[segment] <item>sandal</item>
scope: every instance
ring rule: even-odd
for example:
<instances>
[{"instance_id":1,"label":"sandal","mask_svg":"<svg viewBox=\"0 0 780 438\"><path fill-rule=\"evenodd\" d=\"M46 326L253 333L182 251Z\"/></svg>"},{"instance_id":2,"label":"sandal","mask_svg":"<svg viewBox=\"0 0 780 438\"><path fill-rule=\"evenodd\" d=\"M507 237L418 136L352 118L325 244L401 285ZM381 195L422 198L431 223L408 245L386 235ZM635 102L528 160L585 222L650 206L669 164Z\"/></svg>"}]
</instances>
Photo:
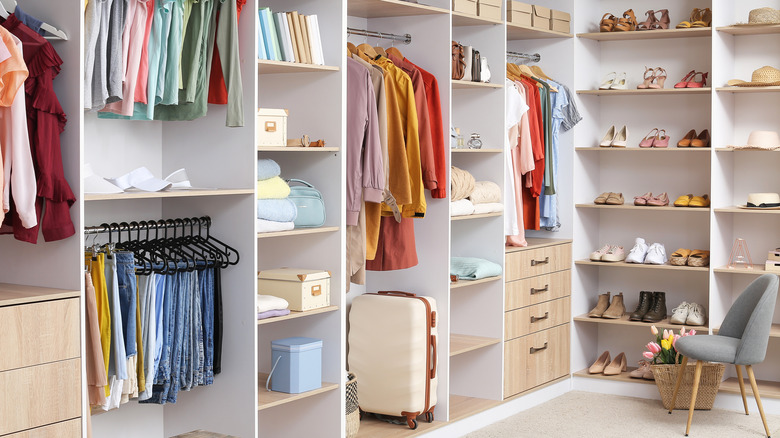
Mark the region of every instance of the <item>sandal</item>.
<instances>
[{"instance_id":1,"label":"sandal","mask_svg":"<svg viewBox=\"0 0 780 438\"><path fill-rule=\"evenodd\" d=\"M708 72L695 72L692 78L686 85L687 88L701 88L705 86L706 86L707 76L708 78ZM700 81L695 81L696 75L701 75L702 80Z\"/></svg>"},{"instance_id":2,"label":"sandal","mask_svg":"<svg viewBox=\"0 0 780 438\"><path fill-rule=\"evenodd\" d=\"M625 11L622 18L618 19L617 23L614 26L613 31L633 31L636 29L637 23L635 15L632 9L628 9L630 10Z\"/></svg>"},{"instance_id":3,"label":"sandal","mask_svg":"<svg viewBox=\"0 0 780 438\"><path fill-rule=\"evenodd\" d=\"M698 19L692 22L691 25L692 28L702 28L711 26L712 16L711 10L708 8L699 11L699 15Z\"/></svg>"},{"instance_id":4,"label":"sandal","mask_svg":"<svg viewBox=\"0 0 780 438\"><path fill-rule=\"evenodd\" d=\"M701 196L693 196L688 205L688 207L701 208L706 208L710 206L710 200L707 194Z\"/></svg>"},{"instance_id":5,"label":"sandal","mask_svg":"<svg viewBox=\"0 0 780 438\"><path fill-rule=\"evenodd\" d=\"M708 147L710 144L710 136L709 131L706 129L700 133L697 138L691 140L690 145L692 147Z\"/></svg>"},{"instance_id":6,"label":"sandal","mask_svg":"<svg viewBox=\"0 0 780 438\"><path fill-rule=\"evenodd\" d=\"M664 88L665 81L667 77L667 73L666 70L660 67L656 67L658 68L654 69L653 79L656 83L650 83L649 88L654 89L660 89Z\"/></svg>"},{"instance_id":7,"label":"sandal","mask_svg":"<svg viewBox=\"0 0 780 438\"><path fill-rule=\"evenodd\" d=\"M652 147L659 148L667 148L669 143L669 138L666 134L665 129L660 129L656 136L653 140Z\"/></svg>"},{"instance_id":8,"label":"sandal","mask_svg":"<svg viewBox=\"0 0 780 438\"><path fill-rule=\"evenodd\" d=\"M600 22L600 32L613 32L614 28L617 21L617 17L616 17L610 13L605 13L602 18Z\"/></svg>"},{"instance_id":9,"label":"sandal","mask_svg":"<svg viewBox=\"0 0 780 438\"><path fill-rule=\"evenodd\" d=\"M634 205L639 206L643 206L647 205L647 200L651 198L652 196L652 192L648 192L643 195L634 197Z\"/></svg>"},{"instance_id":10,"label":"sandal","mask_svg":"<svg viewBox=\"0 0 780 438\"><path fill-rule=\"evenodd\" d=\"M655 15L655 11L651 9L646 12L647 18L644 22L638 23L636 29L638 31L651 30L654 23L659 22Z\"/></svg>"},{"instance_id":11,"label":"sandal","mask_svg":"<svg viewBox=\"0 0 780 438\"><path fill-rule=\"evenodd\" d=\"M679 23L676 27L678 29L691 28L693 22L700 20L701 16L701 10L697 8L694 8L690 16L689 21L683 21Z\"/></svg>"},{"instance_id":12,"label":"sandal","mask_svg":"<svg viewBox=\"0 0 780 438\"><path fill-rule=\"evenodd\" d=\"M670 22L669 12L668 9L662 9L655 12L657 13L661 12L661 18L656 21L656 22L652 24L651 29L652 30L664 29L668 29Z\"/></svg>"},{"instance_id":13,"label":"sandal","mask_svg":"<svg viewBox=\"0 0 780 438\"><path fill-rule=\"evenodd\" d=\"M683 195L677 198L677 199L674 203L675 208L676 207L688 207L693 196L692 194L686 194L688 195Z\"/></svg>"},{"instance_id":14,"label":"sandal","mask_svg":"<svg viewBox=\"0 0 780 438\"><path fill-rule=\"evenodd\" d=\"M692 252L691 250L681 248L671 254L670 259L670 264L676 266L685 266Z\"/></svg>"},{"instance_id":15,"label":"sandal","mask_svg":"<svg viewBox=\"0 0 780 438\"><path fill-rule=\"evenodd\" d=\"M688 86L689 80L690 80L695 76L696 72L695 70L691 70L690 72L686 74L684 78L679 82L675 84L674 88L685 88Z\"/></svg>"},{"instance_id":16,"label":"sandal","mask_svg":"<svg viewBox=\"0 0 780 438\"><path fill-rule=\"evenodd\" d=\"M607 199L608 199L611 194L611 192L605 192L601 194L594 200L594 204L601 205L606 204Z\"/></svg>"},{"instance_id":17,"label":"sandal","mask_svg":"<svg viewBox=\"0 0 780 438\"><path fill-rule=\"evenodd\" d=\"M658 128L654 128L640 141L639 146L641 148L648 148L653 147L653 143L655 139L659 132Z\"/></svg>"},{"instance_id":18,"label":"sandal","mask_svg":"<svg viewBox=\"0 0 780 438\"><path fill-rule=\"evenodd\" d=\"M687 262L687 266L698 267L704 267L709 265L710 251L706 250L693 250L689 256Z\"/></svg>"},{"instance_id":19,"label":"sandal","mask_svg":"<svg viewBox=\"0 0 780 438\"><path fill-rule=\"evenodd\" d=\"M692 129L677 143L677 147L687 147L691 146L691 143L696 136L697 136L696 131Z\"/></svg>"},{"instance_id":20,"label":"sandal","mask_svg":"<svg viewBox=\"0 0 780 438\"><path fill-rule=\"evenodd\" d=\"M610 193L607 199L606 200L606 204L609 205L620 205L624 204L624 199L622 193Z\"/></svg>"},{"instance_id":21,"label":"sandal","mask_svg":"<svg viewBox=\"0 0 780 438\"><path fill-rule=\"evenodd\" d=\"M650 197L647 201L647 206L668 206L669 202L668 196L666 192L663 192L663 193L657 196Z\"/></svg>"},{"instance_id":22,"label":"sandal","mask_svg":"<svg viewBox=\"0 0 780 438\"><path fill-rule=\"evenodd\" d=\"M637 89L648 89L652 83L654 79L654 75L655 69L651 68L647 68L645 65L645 71L643 75L644 82L641 84L637 85ZM649 75L647 74L650 73Z\"/></svg>"}]
</instances>

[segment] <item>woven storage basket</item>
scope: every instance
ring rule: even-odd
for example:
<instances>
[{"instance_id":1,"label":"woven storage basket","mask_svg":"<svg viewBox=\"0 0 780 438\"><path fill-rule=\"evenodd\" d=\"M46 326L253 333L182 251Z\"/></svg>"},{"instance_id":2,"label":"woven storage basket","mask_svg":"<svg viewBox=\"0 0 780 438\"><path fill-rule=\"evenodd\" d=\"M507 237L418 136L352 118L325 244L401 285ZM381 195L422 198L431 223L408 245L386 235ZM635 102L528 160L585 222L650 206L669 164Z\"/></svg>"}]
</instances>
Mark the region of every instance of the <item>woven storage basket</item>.
<instances>
[{"instance_id":1,"label":"woven storage basket","mask_svg":"<svg viewBox=\"0 0 780 438\"><path fill-rule=\"evenodd\" d=\"M353 438L357 436L360 424L360 415L358 401L358 393L356 376L352 373L348 373L348 381L346 385L346 438Z\"/></svg>"},{"instance_id":2,"label":"woven storage basket","mask_svg":"<svg viewBox=\"0 0 780 438\"><path fill-rule=\"evenodd\" d=\"M695 409L706 410L712 409L722 378L726 365L713 363L704 363L702 369L696 401ZM661 396L664 408L668 410L670 407L676 382L679 365L663 364L661 365L651 365L653 375ZM690 364L686 366L675 404L675 409L689 409L693 384L695 365Z\"/></svg>"}]
</instances>

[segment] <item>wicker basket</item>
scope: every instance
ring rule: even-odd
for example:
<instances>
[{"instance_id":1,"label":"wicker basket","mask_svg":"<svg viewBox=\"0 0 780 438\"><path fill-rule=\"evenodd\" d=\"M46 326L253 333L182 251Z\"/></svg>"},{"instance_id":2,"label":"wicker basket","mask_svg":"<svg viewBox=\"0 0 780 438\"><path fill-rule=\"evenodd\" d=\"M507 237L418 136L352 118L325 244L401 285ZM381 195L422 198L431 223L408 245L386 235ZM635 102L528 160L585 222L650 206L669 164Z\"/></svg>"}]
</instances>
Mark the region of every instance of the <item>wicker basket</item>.
<instances>
[{"instance_id":1,"label":"wicker basket","mask_svg":"<svg viewBox=\"0 0 780 438\"><path fill-rule=\"evenodd\" d=\"M348 381L346 384L346 438L353 438L357 436L360 425L360 415L358 401L358 392L356 376L352 373L348 373Z\"/></svg>"},{"instance_id":2,"label":"wicker basket","mask_svg":"<svg viewBox=\"0 0 780 438\"><path fill-rule=\"evenodd\" d=\"M726 365L713 363L704 363L702 369L696 401L695 409L704 410L712 409L722 378ZM676 382L679 365L664 364L662 365L651 365L654 378L660 393L663 405L666 410L670 408ZM686 366L675 404L675 409L689 409L692 391L695 366L691 364Z\"/></svg>"}]
</instances>

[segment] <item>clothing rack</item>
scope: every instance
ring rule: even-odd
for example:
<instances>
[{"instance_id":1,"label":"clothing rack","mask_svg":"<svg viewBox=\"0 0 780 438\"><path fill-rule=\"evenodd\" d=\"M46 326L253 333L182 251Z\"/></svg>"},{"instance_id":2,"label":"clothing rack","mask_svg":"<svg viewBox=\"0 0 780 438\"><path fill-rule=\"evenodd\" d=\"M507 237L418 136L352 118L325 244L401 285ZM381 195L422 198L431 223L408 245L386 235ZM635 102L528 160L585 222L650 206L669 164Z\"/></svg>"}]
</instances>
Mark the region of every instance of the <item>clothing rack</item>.
<instances>
[{"instance_id":1,"label":"clothing rack","mask_svg":"<svg viewBox=\"0 0 780 438\"><path fill-rule=\"evenodd\" d=\"M207 216L202 217L182 218L175 219L142 221L139 222L133 221L129 223L125 222L108 224L104 223L98 226L91 226L83 228L85 235L108 233L111 234L117 232L146 231L173 229L180 227L183 228L191 228L196 225L199 229L205 228L207 232L211 224L211 219Z\"/></svg>"},{"instance_id":2,"label":"clothing rack","mask_svg":"<svg viewBox=\"0 0 780 438\"><path fill-rule=\"evenodd\" d=\"M538 53L530 54L518 52L507 51L506 54L508 58L517 58L524 59L528 60L532 62L539 62L541 59L541 55Z\"/></svg>"},{"instance_id":3,"label":"clothing rack","mask_svg":"<svg viewBox=\"0 0 780 438\"><path fill-rule=\"evenodd\" d=\"M347 35L354 35L371 37L396 41L398 41L404 44L411 44L412 38L410 34L399 35L397 34L374 31L353 28L347 27Z\"/></svg>"}]
</instances>

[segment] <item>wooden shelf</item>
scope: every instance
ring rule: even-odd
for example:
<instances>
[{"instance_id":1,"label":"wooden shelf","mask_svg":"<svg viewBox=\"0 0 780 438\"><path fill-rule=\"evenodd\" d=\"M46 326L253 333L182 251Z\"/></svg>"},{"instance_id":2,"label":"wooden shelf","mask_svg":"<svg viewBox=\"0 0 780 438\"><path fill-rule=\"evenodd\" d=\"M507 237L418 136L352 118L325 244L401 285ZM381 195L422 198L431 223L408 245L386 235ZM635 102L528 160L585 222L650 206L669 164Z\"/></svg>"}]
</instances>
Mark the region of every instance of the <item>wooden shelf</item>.
<instances>
[{"instance_id":1,"label":"wooden shelf","mask_svg":"<svg viewBox=\"0 0 780 438\"><path fill-rule=\"evenodd\" d=\"M0 307L6 306L32 303L59 299L72 298L80 298L80 291L76 291L43 287L35 286L0 283Z\"/></svg>"},{"instance_id":2,"label":"wooden shelf","mask_svg":"<svg viewBox=\"0 0 780 438\"><path fill-rule=\"evenodd\" d=\"M712 90L710 87L704 87L700 88L680 88L644 89L611 90L577 90L576 94L583 95L614 96L639 95L679 95L702 94L710 94Z\"/></svg>"},{"instance_id":3,"label":"wooden shelf","mask_svg":"<svg viewBox=\"0 0 780 438\"><path fill-rule=\"evenodd\" d=\"M450 284L450 289L455 289L460 288L497 281L502 279L502 276L492 276L494 277L489 277L476 280L459 280L456 282Z\"/></svg>"},{"instance_id":4,"label":"wooden shelf","mask_svg":"<svg viewBox=\"0 0 780 438\"><path fill-rule=\"evenodd\" d=\"M638 206L630 204L616 205L579 204L575 204L575 208L590 208L610 210L631 210L654 211L663 211L688 212L709 212L710 208L695 208L685 207L663 206Z\"/></svg>"},{"instance_id":5,"label":"wooden shelf","mask_svg":"<svg viewBox=\"0 0 780 438\"><path fill-rule=\"evenodd\" d=\"M338 389L340 385L333 383L323 382L321 388L306 392L297 394L290 394L272 391L266 391L265 387L265 383L268 377L268 373L259 373L258 378L258 411L267 409L313 396Z\"/></svg>"},{"instance_id":6,"label":"wooden shelf","mask_svg":"<svg viewBox=\"0 0 780 438\"><path fill-rule=\"evenodd\" d=\"M518 40L539 39L562 38L571 38L574 36L570 33L566 33L550 30L535 28L512 23L507 23L507 40Z\"/></svg>"},{"instance_id":7,"label":"wooden shelf","mask_svg":"<svg viewBox=\"0 0 780 438\"><path fill-rule=\"evenodd\" d=\"M503 24L503 20L487 18L465 13L460 12L452 11L452 26L464 26L487 25L497 25Z\"/></svg>"},{"instance_id":8,"label":"wooden shelf","mask_svg":"<svg viewBox=\"0 0 780 438\"><path fill-rule=\"evenodd\" d=\"M451 219L452 221L461 220L474 219L478 219L492 217L499 217L503 215L503 212L492 212L494 213L476 214L456 216L452 216Z\"/></svg>"},{"instance_id":9,"label":"wooden shelf","mask_svg":"<svg viewBox=\"0 0 780 438\"><path fill-rule=\"evenodd\" d=\"M503 149L491 148L474 149L462 148L455 149L451 149L451 153L488 153L495 154L503 152Z\"/></svg>"},{"instance_id":10,"label":"wooden shelf","mask_svg":"<svg viewBox=\"0 0 780 438\"><path fill-rule=\"evenodd\" d=\"M706 324L702 326L691 326L683 324L673 324L669 322L669 317L668 317L657 323L652 323L637 321L629 321L630 312L626 312L622 317L617 319L595 318L588 317L587 314L580 315L573 318L574 321L613 325L644 327L648 328L653 325L659 328L669 328L678 329L684 326L687 330L692 328L703 332L708 331L708 325Z\"/></svg>"},{"instance_id":11,"label":"wooden shelf","mask_svg":"<svg viewBox=\"0 0 780 438\"><path fill-rule=\"evenodd\" d=\"M739 93L763 93L780 92L780 86L772 86L750 87L738 87L720 87L716 88L716 92Z\"/></svg>"},{"instance_id":12,"label":"wooden shelf","mask_svg":"<svg viewBox=\"0 0 780 438\"><path fill-rule=\"evenodd\" d=\"M254 189L227 189L197 190L193 189L185 190L180 189L178 190L173 190L157 192L145 192L141 191L135 192L128 192L116 194L85 194L84 199L86 201L122 200L129 199L148 199L167 198L190 197L220 196L241 195L254 195Z\"/></svg>"},{"instance_id":13,"label":"wooden shelf","mask_svg":"<svg viewBox=\"0 0 780 438\"><path fill-rule=\"evenodd\" d=\"M498 344L502 342L502 340L498 338L492 338L458 334L450 334L450 357L458 355L472 351L492 345Z\"/></svg>"},{"instance_id":14,"label":"wooden shelf","mask_svg":"<svg viewBox=\"0 0 780 438\"><path fill-rule=\"evenodd\" d=\"M780 338L780 324L772 324L770 331L769 337L772 338ZM719 332L719 328L714 328L712 333L716 334Z\"/></svg>"},{"instance_id":15,"label":"wooden shelf","mask_svg":"<svg viewBox=\"0 0 780 438\"><path fill-rule=\"evenodd\" d=\"M457 80L452 80L452 88L455 89L498 89L503 88L503 84L488 83L471 81Z\"/></svg>"},{"instance_id":16,"label":"wooden shelf","mask_svg":"<svg viewBox=\"0 0 780 438\"><path fill-rule=\"evenodd\" d=\"M449 395L450 418L450 422L454 422L459 420L476 414L485 411L501 404L501 401L462 396L453 394Z\"/></svg>"},{"instance_id":17,"label":"wooden shelf","mask_svg":"<svg viewBox=\"0 0 780 438\"><path fill-rule=\"evenodd\" d=\"M651 380L632 378L628 374L638 368L628 366L626 371L618 375L614 376L606 376L602 374L590 374L587 368L573 373L573 376L578 377L600 379L619 382L642 383L655 385L655 381Z\"/></svg>"},{"instance_id":18,"label":"wooden shelf","mask_svg":"<svg viewBox=\"0 0 780 438\"><path fill-rule=\"evenodd\" d=\"M341 149L338 147L292 147L280 146L274 147L258 146L257 148L258 152L312 152L310 153L319 152L337 152Z\"/></svg>"},{"instance_id":19,"label":"wooden shelf","mask_svg":"<svg viewBox=\"0 0 780 438\"><path fill-rule=\"evenodd\" d=\"M337 232L339 229L339 227L320 227L318 228L303 228L286 231L271 232L263 233L258 233L257 236L258 239L263 238L305 235L323 233L328 233Z\"/></svg>"},{"instance_id":20,"label":"wooden shelf","mask_svg":"<svg viewBox=\"0 0 780 438\"><path fill-rule=\"evenodd\" d=\"M756 275L761 275L767 273L765 269L765 265L754 264L752 269L731 269L725 266L718 268L714 268L713 271L717 273L739 274Z\"/></svg>"},{"instance_id":21,"label":"wooden shelf","mask_svg":"<svg viewBox=\"0 0 780 438\"><path fill-rule=\"evenodd\" d=\"M277 74L300 73L323 72L334 72L339 71L339 66L334 66L300 63L294 62L278 61L258 59L258 74Z\"/></svg>"},{"instance_id":22,"label":"wooden shelf","mask_svg":"<svg viewBox=\"0 0 780 438\"><path fill-rule=\"evenodd\" d=\"M759 152L780 152L780 149L770 150L760 149L742 148L726 147L722 147L713 149L717 152L740 152L744 151Z\"/></svg>"},{"instance_id":23,"label":"wooden shelf","mask_svg":"<svg viewBox=\"0 0 780 438\"><path fill-rule=\"evenodd\" d=\"M348 0L348 6L347 15L350 16L366 18L378 18L425 15L442 14L449 14L450 10L419 4L406 2L399 0Z\"/></svg>"},{"instance_id":24,"label":"wooden shelf","mask_svg":"<svg viewBox=\"0 0 780 438\"><path fill-rule=\"evenodd\" d=\"M571 243L574 241L571 239L565 239L543 238L530 238L530 237L526 239L528 245L525 247L505 246L505 253L511 253L513 252L559 245L564 244Z\"/></svg>"},{"instance_id":25,"label":"wooden shelf","mask_svg":"<svg viewBox=\"0 0 780 438\"><path fill-rule=\"evenodd\" d=\"M767 398L780 399L780 382L774 381L757 380L757 384L761 399ZM719 392L735 394L741 394L738 381L736 377L732 377L722 382L719 389ZM752 396L752 389L749 381L745 379L746 396ZM756 409L753 405L751 409Z\"/></svg>"},{"instance_id":26,"label":"wooden shelf","mask_svg":"<svg viewBox=\"0 0 780 438\"><path fill-rule=\"evenodd\" d=\"M708 152L712 149L708 147L701 148L695 147L686 147L650 148L628 147L623 148L617 147L597 147L576 147L575 151L588 151L611 152L642 152L653 153L676 152Z\"/></svg>"},{"instance_id":27,"label":"wooden shelf","mask_svg":"<svg viewBox=\"0 0 780 438\"><path fill-rule=\"evenodd\" d=\"M378 419L372 415L368 414L364 414L360 422L360 427L356 438L406 438L420 436L425 434L431 431L448 425L449 423L441 421L435 421L431 423L426 422L423 415L417 418L418 425L417 429L413 430L408 427L404 421L403 425L389 423Z\"/></svg>"},{"instance_id":28,"label":"wooden shelf","mask_svg":"<svg viewBox=\"0 0 780 438\"><path fill-rule=\"evenodd\" d=\"M274 317L270 318L257 320L257 324L260 325L275 323L305 317L326 313L337 311L340 308L337 306L328 306L326 307L320 308L308 311L291 311L291 313L285 316Z\"/></svg>"},{"instance_id":29,"label":"wooden shelf","mask_svg":"<svg viewBox=\"0 0 780 438\"><path fill-rule=\"evenodd\" d=\"M723 213L746 214L771 214L776 215L780 214L780 210L771 210L769 209L765 210L747 209L743 208L739 208L735 206L735 207L720 208L716 208L713 210L717 213Z\"/></svg>"},{"instance_id":30,"label":"wooden shelf","mask_svg":"<svg viewBox=\"0 0 780 438\"><path fill-rule=\"evenodd\" d=\"M662 30L618 32L607 32L585 33L576 34L578 38L589 39L599 41L647 40L678 38L709 37L712 35L712 27L704 28L674 29Z\"/></svg>"},{"instance_id":31,"label":"wooden shelf","mask_svg":"<svg viewBox=\"0 0 780 438\"><path fill-rule=\"evenodd\" d=\"M749 26L735 26L716 27L716 31L734 35L756 35L775 34L780 33L780 25Z\"/></svg>"},{"instance_id":32,"label":"wooden shelf","mask_svg":"<svg viewBox=\"0 0 780 438\"><path fill-rule=\"evenodd\" d=\"M609 268L632 268L636 269L659 270L684 271L685 272L709 272L709 267L673 266L669 264L661 265L641 264L621 262L605 262L586 260L575 260L575 265L595 266Z\"/></svg>"}]
</instances>

